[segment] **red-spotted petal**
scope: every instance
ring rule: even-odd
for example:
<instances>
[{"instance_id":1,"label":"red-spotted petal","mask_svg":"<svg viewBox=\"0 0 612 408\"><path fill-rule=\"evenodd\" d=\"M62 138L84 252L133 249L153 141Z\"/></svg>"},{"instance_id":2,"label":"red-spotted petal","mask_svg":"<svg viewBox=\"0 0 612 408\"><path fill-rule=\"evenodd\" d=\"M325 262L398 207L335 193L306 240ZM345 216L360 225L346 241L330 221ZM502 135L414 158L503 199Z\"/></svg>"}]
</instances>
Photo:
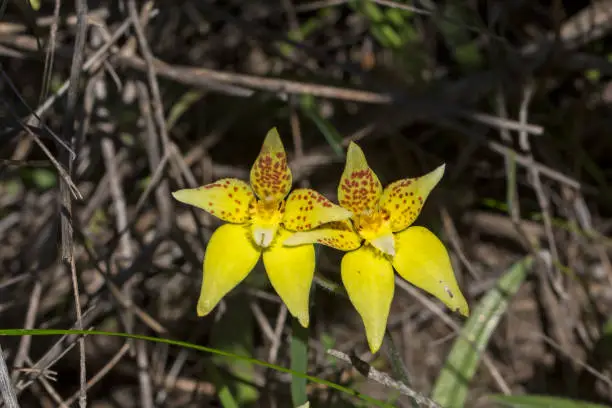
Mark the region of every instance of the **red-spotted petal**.
<instances>
[{"instance_id":1,"label":"red-spotted petal","mask_svg":"<svg viewBox=\"0 0 612 408\"><path fill-rule=\"evenodd\" d=\"M316 243L324 245L343 251L350 251L359 248L362 243L362 238L354 231L351 221L345 220L325 224L318 228L310 231L298 232L292 235L284 241L284 245L291 246Z\"/></svg>"},{"instance_id":2,"label":"red-spotted petal","mask_svg":"<svg viewBox=\"0 0 612 408\"><path fill-rule=\"evenodd\" d=\"M350 218L352 213L344 208L336 205L316 191L309 189L298 189L291 192L286 202L283 224L288 230L297 231L307 231L329 222L344 220Z\"/></svg>"},{"instance_id":3,"label":"red-spotted petal","mask_svg":"<svg viewBox=\"0 0 612 408\"><path fill-rule=\"evenodd\" d=\"M418 216L428 196L434 187L438 184L444 173L445 165L442 165L431 172L417 178L399 180L390 184L384 189L380 203L381 209L389 215L389 219L393 232L399 232L411 225Z\"/></svg>"},{"instance_id":4,"label":"red-spotted petal","mask_svg":"<svg viewBox=\"0 0 612 408\"><path fill-rule=\"evenodd\" d=\"M363 152L355 143L351 143L348 148L345 168L341 178L338 190L339 203L344 207L350 210L355 214L359 214L366 211L376 209L382 191L382 187L378 178L371 168L369 167Z\"/></svg>"},{"instance_id":5,"label":"red-spotted petal","mask_svg":"<svg viewBox=\"0 0 612 408\"><path fill-rule=\"evenodd\" d=\"M221 179L213 183L193 189L184 189L173 192L172 194L175 199L181 202L200 208L225 221L233 223L245 223L249 218L249 205L254 198L254 194L248 184L241 180L228 178L226 179Z\"/></svg>"},{"instance_id":6,"label":"red-spotted petal","mask_svg":"<svg viewBox=\"0 0 612 408\"><path fill-rule=\"evenodd\" d=\"M280 201L289 193L292 183L292 175L287 163L286 153L277 130L273 128L268 133L263 143L261 151L254 164L251 170L250 177L251 185L257 196L264 201Z\"/></svg>"}]
</instances>

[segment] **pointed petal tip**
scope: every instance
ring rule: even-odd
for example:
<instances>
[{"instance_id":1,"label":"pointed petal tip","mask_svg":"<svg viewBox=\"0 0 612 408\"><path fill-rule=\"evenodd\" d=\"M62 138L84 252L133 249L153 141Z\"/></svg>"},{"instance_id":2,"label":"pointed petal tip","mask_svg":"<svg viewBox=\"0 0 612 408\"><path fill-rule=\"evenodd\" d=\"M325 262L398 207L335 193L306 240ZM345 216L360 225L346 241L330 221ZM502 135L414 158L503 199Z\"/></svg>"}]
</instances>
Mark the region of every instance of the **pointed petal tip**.
<instances>
[{"instance_id":1,"label":"pointed petal tip","mask_svg":"<svg viewBox=\"0 0 612 408\"><path fill-rule=\"evenodd\" d=\"M267 133L262 146L267 147L271 150L285 150L281 140L280 135L276 127L272 127Z\"/></svg>"},{"instance_id":2,"label":"pointed petal tip","mask_svg":"<svg viewBox=\"0 0 612 408\"><path fill-rule=\"evenodd\" d=\"M184 197L186 189L182 189L180 190L179 190L171 192L171 195L178 201L183 202L182 197Z\"/></svg>"},{"instance_id":3,"label":"pointed petal tip","mask_svg":"<svg viewBox=\"0 0 612 408\"><path fill-rule=\"evenodd\" d=\"M455 311L465 317L469 317L470 313L469 307L466 301L464 300L456 309Z\"/></svg>"},{"instance_id":4,"label":"pointed petal tip","mask_svg":"<svg viewBox=\"0 0 612 408\"><path fill-rule=\"evenodd\" d=\"M362 149L354 142L350 142L349 146L347 150L347 156L349 157L353 156L353 157L365 160L365 155Z\"/></svg>"},{"instance_id":5,"label":"pointed petal tip","mask_svg":"<svg viewBox=\"0 0 612 408\"><path fill-rule=\"evenodd\" d=\"M188 188L184 189L178 190L171 193L174 199L182 203L190 205L197 206L198 200L196 196L198 189L196 188L193 189Z\"/></svg>"},{"instance_id":6,"label":"pointed petal tip","mask_svg":"<svg viewBox=\"0 0 612 408\"><path fill-rule=\"evenodd\" d=\"M370 339L368 339L368 343L370 351L372 354L376 354L380 349L382 343L382 339L378 340Z\"/></svg>"},{"instance_id":7,"label":"pointed petal tip","mask_svg":"<svg viewBox=\"0 0 612 408\"><path fill-rule=\"evenodd\" d=\"M204 317L208 315L213 310L215 305L212 305L210 301L209 300L206 300L198 302L197 307L197 313L198 317Z\"/></svg>"},{"instance_id":8,"label":"pointed petal tip","mask_svg":"<svg viewBox=\"0 0 612 408\"><path fill-rule=\"evenodd\" d=\"M297 316L296 317L298 321L302 327L307 328L309 327L309 316L307 312L304 316L304 314Z\"/></svg>"},{"instance_id":9,"label":"pointed petal tip","mask_svg":"<svg viewBox=\"0 0 612 408\"><path fill-rule=\"evenodd\" d=\"M432 182L432 185L435 186L440 181L443 176L445 172L446 164L444 163L429 173L424 176L425 177L430 177Z\"/></svg>"}]
</instances>

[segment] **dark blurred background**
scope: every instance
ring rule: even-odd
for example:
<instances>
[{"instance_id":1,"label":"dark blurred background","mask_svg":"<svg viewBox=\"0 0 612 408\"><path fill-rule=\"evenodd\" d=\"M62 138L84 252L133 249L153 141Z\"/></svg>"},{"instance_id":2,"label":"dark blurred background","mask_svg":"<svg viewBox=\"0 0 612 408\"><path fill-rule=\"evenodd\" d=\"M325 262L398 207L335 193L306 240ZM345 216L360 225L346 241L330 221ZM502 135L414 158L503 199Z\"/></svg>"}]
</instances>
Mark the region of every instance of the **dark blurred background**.
<instances>
[{"instance_id":1,"label":"dark blurred background","mask_svg":"<svg viewBox=\"0 0 612 408\"><path fill-rule=\"evenodd\" d=\"M433 230L447 244L459 282L473 310L511 266L532 254L538 259L505 309L498 325L478 353L482 360L468 386L467 407L487 407L489 393L547 394L607 404L612 396L610 327L606 325L612 306L612 229L612 118L609 105L612 98L612 1L443 1L421 0L87 1L41 0L4 0L0 4L0 319L2 328L77 328L73 283L78 282L83 327L167 337L239 353L284 366L289 365L291 322L260 266L207 318L196 318L203 250L218 220L173 201L170 191L205 184L222 177L246 178L267 130L276 125L287 149L297 186L311 186L334 200L348 142L356 139L383 183L422 174L446 162L446 175L416 222ZM89 407L188 407L219 406L219 392L227 384L240 406L291 407L288 374L167 345L89 335L85 340ZM360 317L346 300L317 285L312 295L308 374L356 388L374 397L392 399L397 394L324 353L329 347L360 357L382 371L392 373L387 354L369 355ZM429 394L464 321L410 286L397 286L388 327L416 391ZM1 342L16 392L23 407L77 406L80 349L74 337L6 337ZM311 382L308 388L312 406L360 406L356 400ZM318 249L319 279L339 282L338 252ZM406 396L395 403L409 407Z\"/></svg>"}]
</instances>

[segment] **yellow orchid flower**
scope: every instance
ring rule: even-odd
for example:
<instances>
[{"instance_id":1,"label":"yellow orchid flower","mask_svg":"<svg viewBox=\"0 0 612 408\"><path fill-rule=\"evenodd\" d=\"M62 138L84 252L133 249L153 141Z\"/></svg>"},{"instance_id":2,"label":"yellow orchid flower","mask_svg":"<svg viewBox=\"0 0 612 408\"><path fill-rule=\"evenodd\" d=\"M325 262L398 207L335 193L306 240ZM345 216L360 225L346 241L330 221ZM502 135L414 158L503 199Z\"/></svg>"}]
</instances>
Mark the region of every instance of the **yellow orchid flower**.
<instances>
[{"instance_id":1,"label":"yellow orchid flower","mask_svg":"<svg viewBox=\"0 0 612 408\"><path fill-rule=\"evenodd\" d=\"M350 211L334 204L316 191L309 189L296 189L287 197L292 185L292 174L288 166L286 154L277 130L274 128L268 132L260 152L250 172L250 184L238 179L228 178L194 189L184 189L171 193L179 201L202 209L228 223L219 227L210 238L205 253L203 265L203 279L196 313L201 317L209 314L225 295L241 282L255 266L261 256L271 284L286 305L289 311L306 328L309 323L308 300L315 267L314 245L310 244L288 247L281 243L295 231L306 231L328 222L344 220L351 216Z\"/></svg>"},{"instance_id":2,"label":"yellow orchid flower","mask_svg":"<svg viewBox=\"0 0 612 408\"><path fill-rule=\"evenodd\" d=\"M302 245L306 243L320 243L346 252L341 263L341 277L350 299L363 320L370 349L374 354L378 351L382 343L394 290L394 269L405 279L438 298L450 308L467 316L469 312L468 305L457 284L447 251L442 243L432 232L421 226L410 226L418 216L429 194L443 176L444 165L421 177L395 181L384 189L376 175L368 165L363 152L354 142L348 148L346 164L338 189L339 204L353 213L350 220L342 220L330 223L308 232L299 232L286 239L285 245Z\"/></svg>"}]
</instances>

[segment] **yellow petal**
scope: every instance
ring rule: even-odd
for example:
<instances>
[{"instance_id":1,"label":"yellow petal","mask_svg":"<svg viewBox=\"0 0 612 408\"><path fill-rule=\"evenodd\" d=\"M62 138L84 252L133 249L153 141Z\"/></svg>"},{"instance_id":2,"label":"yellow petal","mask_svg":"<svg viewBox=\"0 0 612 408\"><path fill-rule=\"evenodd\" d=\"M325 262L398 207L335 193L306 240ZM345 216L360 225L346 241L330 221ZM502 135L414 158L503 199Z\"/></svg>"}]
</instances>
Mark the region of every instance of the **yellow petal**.
<instances>
[{"instance_id":1,"label":"yellow petal","mask_svg":"<svg viewBox=\"0 0 612 408\"><path fill-rule=\"evenodd\" d=\"M382 188L381 184L377 176L368 165L363 152L355 143L351 142L348 149L345 168L340 181L338 192L339 203L345 208L350 210L355 214L359 214L365 211L377 209L378 202L381 194Z\"/></svg>"},{"instance_id":2,"label":"yellow petal","mask_svg":"<svg viewBox=\"0 0 612 408\"><path fill-rule=\"evenodd\" d=\"M411 225L418 216L428 196L434 187L438 184L444 173L445 165L443 164L431 172L421 177L410 179L405 179L399 180L388 185L384 190L380 201L380 205L383 211L389 214L390 218L391 227L394 232L400 231Z\"/></svg>"},{"instance_id":3,"label":"yellow petal","mask_svg":"<svg viewBox=\"0 0 612 408\"><path fill-rule=\"evenodd\" d=\"M290 194L286 202L284 218L283 223L286 228L293 231L306 231L317 227L322 224L330 222L344 220L350 218L353 213L335 204L316 191L309 189L297 189Z\"/></svg>"},{"instance_id":4,"label":"yellow petal","mask_svg":"<svg viewBox=\"0 0 612 408\"><path fill-rule=\"evenodd\" d=\"M284 241L284 245L291 246L300 245L310 243L316 243L328 246L340 250L347 251L354 250L360 247L363 239L355 232L350 221L346 220L344 221L339 221L326 224L314 230L295 233Z\"/></svg>"},{"instance_id":5,"label":"yellow petal","mask_svg":"<svg viewBox=\"0 0 612 408\"><path fill-rule=\"evenodd\" d=\"M264 265L272 285L287 307L289 312L296 317L302 326L308 327L309 321L309 296L315 268L315 255L314 246L310 244L293 247L284 246L283 241L292 233L280 227L272 246L263 253Z\"/></svg>"},{"instance_id":6,"label":"yellow petal","mask_svg":"<svg viewBox=\"0 0 612 408\"><path fill-rule=\"evenodd\" d=\"M460 290L454 275L448 253L442 242L431 232L424 227L414 226L395 234L396 248L397 253L393 260L393 266L402 277L414 285L426 291L439 299L453 311L457 311L466 316L470 313L467 302Z\"/></svg>"},{"instance_id":7,"label":"yellow petal","mask_svg":"<svg viewBox=\"0 0 612 408\"><path fill-rule=\"evenodd\" d=\"M226 178L228 179L221 179L213 183L193 189L184 189L173 192L172 194L175 199L181 202L200 208L225 221L235 223L241 223L246 222L249 218L249 206L254 197L252 190L246 182L236 179Z\"/></svg>"},{"instance_id":8,"label":"yellow petal","mask_svg":"<svg viewBox=\"0 0 612 408\"><path fill-rule=\"evenodd\" d=\"M256 265L260 255L260 251L252 242L249 229L244 225L224 224L213 233L206 249L203 268L203 280L200 295L197 306L197 315L202 316L207 315L225 295L242 281Z\"/></svg>"},{"instance_id":9,"label":"yellow petal","mask_svg":"<svg viewBox=\"0 0 612 408\"><path fill-rule=\"evenodd\" d=\"M341 269L342 280L351 301L362 318L365 327L367 339L372 353L376 353L382 344L391 303L394 292L394 273L390 262L382 255L370 246L365 246L357 250L348 253L342 258Z\"/></svg>"},{"instance_id":10,"label":"yellow petal","mask_svg":"<svg viewBox=\"0 0 612 408\"><path fill-rule=\"evenodd\" d=\"M286 153L279 135L276 128L272 128L268 133L265 139L260 152L250 172L250 181L253 189L259 198L265 201L274 202L282 200L290 191L292 183L292 175L287 163Z\"/></svg>"}]
</instances>

